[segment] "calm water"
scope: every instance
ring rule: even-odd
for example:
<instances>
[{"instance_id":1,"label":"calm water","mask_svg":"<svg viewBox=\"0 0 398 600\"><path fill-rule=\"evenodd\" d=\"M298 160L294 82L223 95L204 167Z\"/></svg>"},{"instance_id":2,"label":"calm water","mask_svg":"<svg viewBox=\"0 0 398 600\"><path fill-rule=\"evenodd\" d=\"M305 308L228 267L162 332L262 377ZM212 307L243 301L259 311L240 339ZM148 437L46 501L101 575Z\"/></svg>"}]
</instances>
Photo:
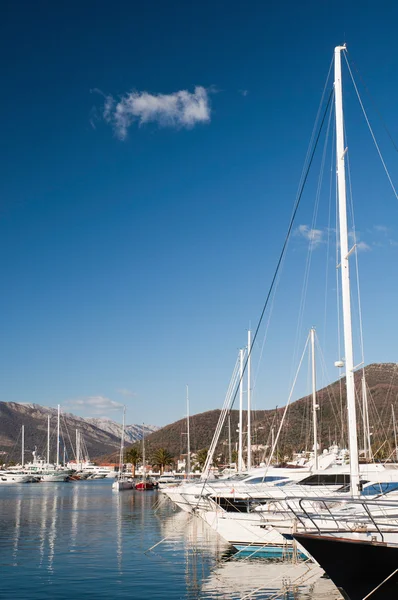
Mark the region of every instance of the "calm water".
<instances>
[{"instance_id":1,"label":"calm water","mask_svg":"<svg viewBox=\"0 0 398 600\"><path fill-rule=\"evenodd\" d=\"M238 560L232 557L228 546L215 533L199 520L183 513L174 511L172 505L156 492L112 492L110 480L57 484L30 484L0 487L0 557L1 573L0 598L19 600L115 599L166 598L172 599L239 598L317 600L333 600L340 597L331 583L303 567L256 560ZM297 587L296 591L285 593L280 589L302 574L306 584Z\"/></svg>"}]
</instances>

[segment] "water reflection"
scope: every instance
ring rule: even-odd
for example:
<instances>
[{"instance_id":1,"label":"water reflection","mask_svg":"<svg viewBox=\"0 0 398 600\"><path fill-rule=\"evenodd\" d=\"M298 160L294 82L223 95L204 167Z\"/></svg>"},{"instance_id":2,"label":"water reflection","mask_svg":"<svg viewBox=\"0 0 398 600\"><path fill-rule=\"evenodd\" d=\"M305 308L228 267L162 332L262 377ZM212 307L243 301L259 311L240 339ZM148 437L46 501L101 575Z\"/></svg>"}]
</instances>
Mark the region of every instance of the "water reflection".
<instances>
[{"instance_id":1,"label":"water reflection","mask_svg":"<svg viewBox=\"0 0 398 600\"><path fill-rule=\"evenodd\" d=\"M58 515L57 511L58 503L58 495L54 494L50 516L50 525L48 535L48 544L49 548L48 555L48 571L53 574L53 564L55 551L55 547L57 534L57 525Z\"/></svg>"},{"instance_id":2,"label":"water reflection","mask_svg":"<svg viewBox=\"0 0 398 600\"><path fill-rule=\"evenodd\" d=\"M188 595L193 598L242 599L246 598L296 600L340 600L341 596L331 581L325 578L321 568L309 562L290 563L254 558L238 558L229 545L200 519L182 511L174 512L165 518L160 509L157 515L161 523L161 530L165 543L172 541L183 540L186 558L185 569ZM209 575L205 575L206 560L210 570ZM209 562L209 552L213 560Z\"/></svg>"},{"instance_id":3,"label":"water reflection","mask_svg":"<svg viewBox=\"0 0 398 600\"><path fill-rule=\"evenodd\" d=\"M16 502L15 525L15 529L13 539L13 551L12 555L13 559L13 566L17 566L17 559L19 542L20 538L21 520L21 513L22 501L19 497Z\"/></svg>"},{"instance_id":4,"label":"water reflection","mask_svg":"<svg viewBox=\"0 0 398 600\"><path fill-rule=\"evenodd\" d=\"M319 573L306 567L254 560L237 560L228 545L201 520L183 512L176 511L157 494L128 491L118 494L112 493L110 482L78 482L67 484L26 485L0 490L0 565L8 567L2 569L2 596L16 600L41 600L46 597L55 600L69 600L74 597L101 600L149 597L154 600L167 598L193 600L236 598L293 598L302 600L334 600L340 597L329 581L319 578Z\"/></svg>"}]
</instances>

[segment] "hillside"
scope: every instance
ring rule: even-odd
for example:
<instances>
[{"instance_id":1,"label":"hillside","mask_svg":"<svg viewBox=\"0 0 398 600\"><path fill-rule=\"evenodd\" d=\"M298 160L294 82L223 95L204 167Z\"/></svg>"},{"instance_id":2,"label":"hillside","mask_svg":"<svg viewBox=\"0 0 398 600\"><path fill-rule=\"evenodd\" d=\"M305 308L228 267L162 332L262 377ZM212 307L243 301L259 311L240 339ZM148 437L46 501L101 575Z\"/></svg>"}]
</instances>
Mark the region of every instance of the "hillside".
<instances>
[{"instance_id":1,"label":"hillside","mask_svg":"<svg viewBox=\"0 0 398 600\"><path fill-rule=\"evenodd\" d=\"M391 404L395 406L398 421L398 365L394 363L370 364L365 369L368 392L369 413L374 451L382 447L383 456L392 454L393 440ZM335 441L343 446L347 446L345 378L343 378L318 391L317 400L319 405L318 422L321 443L323 448ZM289 408L278 446L280 454L312 448L312 398L308 396L293 402ZM149 453L158 447L164 447L176 458L186 452L186 420L183 419L164 427L148 436L145 441ZM192 416L190 420L191 440L191 448L193 452L209 446L220 414L220 410L214 410ZM264 446L271 443L271 429L277 430L285 408L252 412L252 444ZM358 431L361 441L362 435L361 381L362 370L354 374L357 394L357 411ZM228 430L226 423L221 434L218 452L227 458ZM231 410L231 436L233 444L237 443L238 410ZM264 453L264 449L260 447L256 456L260 460ZM248 430L244 422L244 431Z\"/></svg>"},{"instance_id":2,"label":"hillside","mask_svg":"<svg viewBox=\"0 0 398 600\"><path fill-rule=\"evenodd\" d=\"M51 460L55 460L57 409L46 407L35 404L27 404L0 402L0 457L4 460L20 460L21 454L21 434L22 424L25 428L25 460L30 460L32 450L37 446L38 453L45 457L47 445L47 419L49 414L51 418L50 427L51 435L50 440ZM121 425L108 419L86 419L69 414L61 414L61 457L65 448L66 460L74 459L75 429L79 429L90 458L100 457L106 455L116 456L120 446ZM126 429L127 439L131 443L142 438L142 427L137 425L128 425ZM145 428L146 434L151 432L157 427L149 426Z\"/></svg>"}]
</instances>

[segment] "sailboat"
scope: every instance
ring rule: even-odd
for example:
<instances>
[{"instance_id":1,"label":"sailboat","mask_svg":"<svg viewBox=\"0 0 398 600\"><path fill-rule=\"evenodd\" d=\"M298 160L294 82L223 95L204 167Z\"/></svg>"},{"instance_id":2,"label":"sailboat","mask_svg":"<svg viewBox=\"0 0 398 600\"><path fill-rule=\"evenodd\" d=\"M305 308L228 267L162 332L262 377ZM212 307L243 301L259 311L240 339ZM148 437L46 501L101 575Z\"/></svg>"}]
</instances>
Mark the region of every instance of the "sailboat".
<instances>
[{"instance_id":1,"label":"sailboat","mask_svg":"<svg viewBox=\"0 0 398 600\"><path fill-rule=\"evenodd\" d=\"M152 481L147 479L146 475L146 471L145 448L145 435L144 424L142 427L142 450L143 472L143 480L135 485L135 489L140 491L153 490L155 487L155 483Z\"/></svg>"},{"instance_id":2,"label":"sailboat","mask_svg":"<svg viewBox=\"0 0 398 600\"><path fill-rule=\"evenodd\" d=\"M125 420L125 414L126 408L124 405L123 414L123 420L122 427L121 442L119 462L119 470L118 475L112 485L112 489L115 491L121 491L131 489L134 487L134 483L131 478L126 476L123 472L124 458L124 442Z\"/></svg>"},{"instance_id":3,"label":"sailboat","mask_svg":"<svg viewBox=\"0 0 398 600\"><path fill-rule=\"evenodd\" d=\"M314 521L318 533L298 533L293 536L322 567L338 588L348 600L362 600L366 598L373 600L392 600L398 598L398 501L393 499L388 503L380 501L370 502L358 498L361 490L359 470L354 379L354 371L350 295L349 260L346 196L344 131L341 66L341 55L346 49L345 45L335 47L335 105L336 127L336 152L338 188L342 291L342 298L347 398L352 501L346 508L352 514L345 522L345 526L335 519L339 525L336 531L326 531Z\"/></svg>"}]
</instances>

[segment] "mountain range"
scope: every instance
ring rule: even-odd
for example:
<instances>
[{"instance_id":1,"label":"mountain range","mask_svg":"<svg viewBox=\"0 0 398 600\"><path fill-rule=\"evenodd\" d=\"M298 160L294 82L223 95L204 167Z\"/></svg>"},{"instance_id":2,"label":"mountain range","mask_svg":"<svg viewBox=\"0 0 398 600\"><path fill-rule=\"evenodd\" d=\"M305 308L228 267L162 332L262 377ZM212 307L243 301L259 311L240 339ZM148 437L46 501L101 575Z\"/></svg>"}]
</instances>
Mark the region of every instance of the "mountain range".
<instances>
[{"instance_id":1,"label":"mountain range","mask_svg":"<svg viewBox=\"0 0 398 600\"><path fill-rule=\"evenodd\" d=\"M51 415L51 456L54 461L56 442L56 410L38 405L0 402L0 458L5 456L9 460L20 460L21 444L21 427L25 424L25 437L26 459L30 458L29 453L37 446L38 452L44 455L47 442L47 416ZM391 456L394 449L394 437L392 425L392 408L396 411L398 421L398 363L376 363L367 366L364 370L366 380L373 451L381 457ZM73 447L76 428L81 431L90 458L108 457L115 460L120 443L121 425L109 419L90 418L86 419L65 413L61 419L61 453L65 445L66 456L70 459L74 457ZM347 420L345 379L342 378L317 391L319 444L324 448L335 442L347 447ZM312 449L312 396L306 396L292 403L287 411L278 444L278 450L281 456L296 451ZM187 433L187 419L182 419L159 429L154 426L145 426L145 438L148 458L153 450L162 447L167 449L175 459L186 453ZM261 460L270 444L273 430L276 436L285 408L252 411L252 442L257 460ZM220 415L219 409L193 415L190 419L191 447L192 452L209 447ZM357 397L357 420L360 445L363 433L361 389L362 369L354 373ZM125 427L127 445L136 444L142 437L142 425L129 425ZM217 453L226 461L228 452L228 418L220 435ZM239 414L237 410L231 410L230 416L232 449L236 447L238 436L237 431ZM243 430L247 432L247 413L244 412Z\"/></svg>"},{"instance_id":2,"label":"mountain range","mask_svg":"<svg viewBox=\"0 0 398 600\"><path fill-rule=\"evenodd\" d=\"M0 402L0 459L20 461L22 445L22 425L24 425L25 449L25 461L31 460L31 453L36 447L39 455L46 456L47 446L47 428L48 416L50 416L50 447L51 461L55 461L56 443L57 409L36 404L28 404L9 402ZM106 418L82 418L69 413L61 414L60 424L61 437L61 459L65 448L65 455L67 460L74 459L75 435L77 429L80 433L89 458L94 458L109 455L116 456L120 445L122 425ZM125 425L125 437L127 445L142 439L143 429L142 425ZM156 430L157 426L144 426L145 436Z\"/></svg>"}]
</instances>

